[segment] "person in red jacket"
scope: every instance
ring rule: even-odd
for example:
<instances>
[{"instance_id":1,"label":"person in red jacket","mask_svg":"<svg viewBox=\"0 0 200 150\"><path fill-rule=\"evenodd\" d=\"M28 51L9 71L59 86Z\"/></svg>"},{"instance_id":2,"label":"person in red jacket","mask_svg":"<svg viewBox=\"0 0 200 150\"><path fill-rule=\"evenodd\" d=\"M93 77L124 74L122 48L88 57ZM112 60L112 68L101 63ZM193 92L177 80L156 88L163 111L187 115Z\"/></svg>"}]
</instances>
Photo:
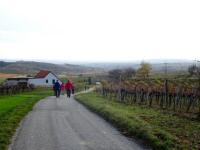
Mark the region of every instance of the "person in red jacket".
<instances>
[{"instance_id":1,"label":"person in red jacket","mask_svg":"<svg viewBox=\"0 0 200 150\"><path fill-rule=\"evenodd\" d=\"M65 85L65 89L67 93L67 97L69 97L70 99L71 91L73 87L72 83L68 80L66 84Z\"/></svg>"},{"instance_id":2,"label":"person in red jacket","mask_svg":"<svg viewBox=\"0 0 200 150\"><path fill-rule=\"evenodd\" d=\"M65 92L65 85L62 81L61 88L61 92L63 96Z\"/></svg>"}]
</instances>

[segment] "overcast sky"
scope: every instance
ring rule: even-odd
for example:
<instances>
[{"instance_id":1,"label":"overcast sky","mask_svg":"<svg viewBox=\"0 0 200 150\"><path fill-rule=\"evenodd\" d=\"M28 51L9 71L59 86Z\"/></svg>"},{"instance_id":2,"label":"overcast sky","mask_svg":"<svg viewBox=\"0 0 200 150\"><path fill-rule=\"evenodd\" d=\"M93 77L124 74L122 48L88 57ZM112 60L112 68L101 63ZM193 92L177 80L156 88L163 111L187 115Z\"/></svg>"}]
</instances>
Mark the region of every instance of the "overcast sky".
<instances>
[{"instance_id":1,"label":"overcast sky","mask_svg":"<svg viewBox=\"0 0 200 150\"><path fill-rule=\"evenodd\" d=\"M200 0L0 0L0 59L41 60L87 61L129 61L151 59L200 59Z\"/></svg>"}]
</instances>

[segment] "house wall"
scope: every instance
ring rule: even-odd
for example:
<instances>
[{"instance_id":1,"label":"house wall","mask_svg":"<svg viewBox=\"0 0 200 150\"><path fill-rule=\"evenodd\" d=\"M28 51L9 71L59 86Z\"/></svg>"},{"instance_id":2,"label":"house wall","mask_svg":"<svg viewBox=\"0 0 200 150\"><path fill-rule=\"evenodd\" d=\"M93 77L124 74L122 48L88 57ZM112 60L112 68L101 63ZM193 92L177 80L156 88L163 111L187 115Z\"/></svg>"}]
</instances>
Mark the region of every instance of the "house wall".
<instances>
[{"instance_id":1,"label":"house wall","mask_svg":"<svg viewBox=\"0 0 200 150\"><path fill-rule=\"evenodd\" d=\"M16 80L8 80L4 83L9 86L17 85L18 83L18 81Z\"/></svg>"},{"instance_id":2,"label":"house wall","mask_svg":"<svg viewBox=\"0 0 200 150\"><path fill-rule=\"evenodd\" d=\"M28 79L8 79L10 80L6 80L5 85L11 86L18 85L18 83L26 83Z\"/></svg>"},{"instance_id":3,"label":"house wall","mask_svg":"<svg viewBox=\"0 0 200 150\"><path fill-rule=\"evenodd\" d=\"M51 73L50 73L44 78L39 78L29 79L28 83L30 84L34 84L36 86L52 86L53 84L52 80L53 81L54 79L56 83L56 79L57 81L58 79L60 84L61 82L56 76ZM46 80L48 80L48 83L46 83Z\"/></svg>"}]
</instances>

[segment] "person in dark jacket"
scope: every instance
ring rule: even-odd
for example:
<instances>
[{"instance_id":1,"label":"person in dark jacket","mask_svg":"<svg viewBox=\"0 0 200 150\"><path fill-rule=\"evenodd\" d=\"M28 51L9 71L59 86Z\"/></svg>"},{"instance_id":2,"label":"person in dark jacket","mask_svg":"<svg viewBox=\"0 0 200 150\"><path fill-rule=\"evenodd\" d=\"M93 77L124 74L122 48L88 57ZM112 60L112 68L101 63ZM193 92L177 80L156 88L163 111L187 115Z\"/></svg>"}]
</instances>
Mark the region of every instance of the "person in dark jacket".
<instances>
[{"instance_id":1,"label":"person in dark jacket","mask_svg":"<svg viewBox=\"0 0 200 150\"><path fill-rule=\"evenodd\" d=\"M57 98L60 97L61 86L59 82L58 83L58 79L55 83L53 88L55 92L55 95Z\"/></svg>"},{"instance_id":2,"label":"person in dark jacket","mask_svg":"<svg viewBox=\"0 0 200 150\"><path fill-rule=\"evenodd\" d=\"M75 92L75 88L72 82L72 94L76 93Z\"/></svg>"}]
</instances>

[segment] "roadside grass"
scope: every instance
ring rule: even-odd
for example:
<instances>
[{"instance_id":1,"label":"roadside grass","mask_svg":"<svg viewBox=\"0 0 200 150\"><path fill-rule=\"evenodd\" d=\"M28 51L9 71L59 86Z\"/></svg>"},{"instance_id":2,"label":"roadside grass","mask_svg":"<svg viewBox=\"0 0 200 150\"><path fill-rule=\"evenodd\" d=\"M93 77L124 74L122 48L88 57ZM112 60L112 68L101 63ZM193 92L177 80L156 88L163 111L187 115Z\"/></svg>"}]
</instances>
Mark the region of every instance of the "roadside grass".
<instances>
[{"instance_id":1,"label":"roadside grass","mask_svg":"<svg viewBox=\"0 0 200 150\"><path fill-rule=\"evenodd\" d=\"M5 78L0 78L0 84L4 82L5 80Z\"/></svg>"},{"instance_id":2,"label":"roadside grass","mask_svg":"<svg viewBox=\"0 0 200 150\"><path fill-rule=\"evenodd\" d=\"M52 91L48 90L49 89L39 88L41 89L37 89L31 92L25 92L20 94L7 96L0 96L0 150L6 150L11 141L10 140L12 137L22 118L31 110L32 110L33 105L41 99L47 96L52 95Z\"/></svg>"},{"instance_id":3,"label":"roadside grass","mask_svg":"<svg viewBox=\"0 0 200 150\"><path fill-rule=\"evenodd\" d=\"M115 125L121 132L128 136L133 137L137 139L144 140L145 144L150 146L154 149L170 150L175 149L196 149L196 150L200 149L200 122L177 116L169 113L165 113L159 110L158 110L143 106L127 105L111 100L105 98L93 92L94 93L89 93L81 94L76 96L76 100L80 102L86 106L93 111L100 115L108 121Z\"/></svg>"}]
</instances>

